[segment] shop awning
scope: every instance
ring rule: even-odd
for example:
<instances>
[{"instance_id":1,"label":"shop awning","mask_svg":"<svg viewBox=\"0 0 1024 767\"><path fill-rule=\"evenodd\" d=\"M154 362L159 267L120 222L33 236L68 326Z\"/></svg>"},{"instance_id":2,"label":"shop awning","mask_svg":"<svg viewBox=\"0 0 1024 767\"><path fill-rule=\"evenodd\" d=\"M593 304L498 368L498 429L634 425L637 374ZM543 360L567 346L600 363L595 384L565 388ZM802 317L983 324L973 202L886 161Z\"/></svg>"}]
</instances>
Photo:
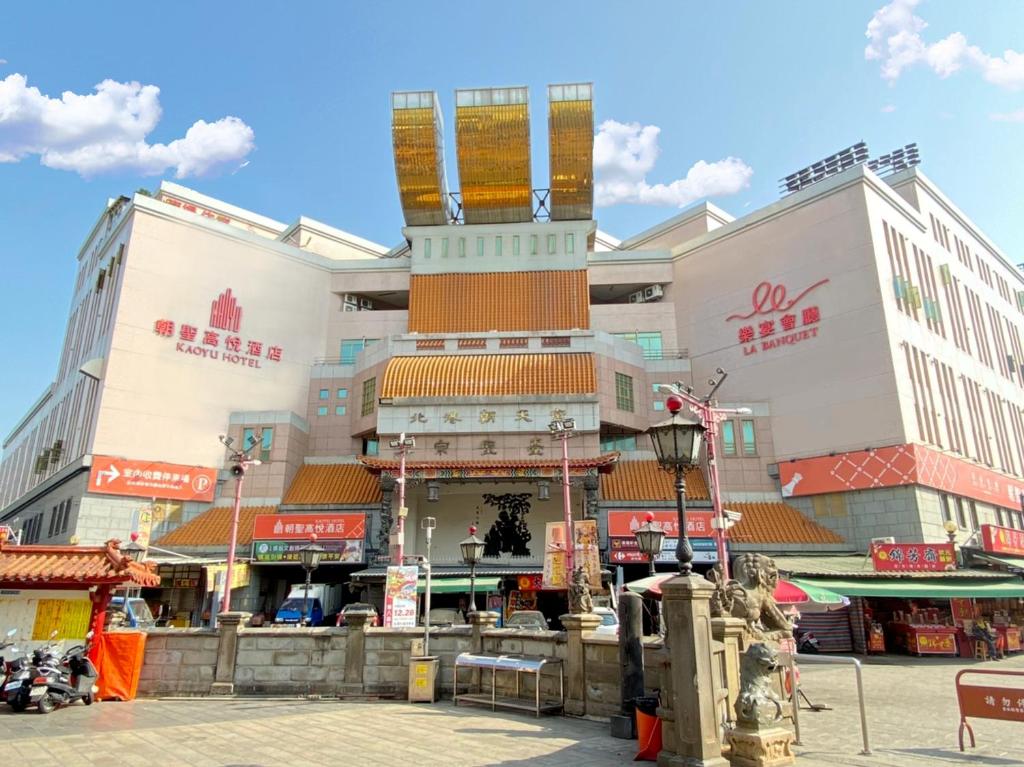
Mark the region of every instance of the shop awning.
<instances>
[{"instance_id":1,"label":"shop awning","mask_svg":"<svg viewBox=\"0 0 1024 767\"><path fill-rule=\"evenodd\" d=\"M468 594L470 590L470 578L431 578L431 593L445 594L450 593L463 593ZM481 578L477 577L475 583L475 592L484 593L498 590L499 578ZM426 587L426 580L422 578L418 582L417 591L424 594Z\"/></svg>"},{"instance_id":2,"label":"shop awning","mask_svg":"<svg viewBox=\"0 0 1024 767\"><path fill-rule=\"evenodd\" d=\"M1024 558L1001 555L997 555L988 553L974 552L971 555L974 560L979 560L986 563L1002 567L1024 570Z\"/></svg>"},{"instance_id":3,"label":"shop awning","mask_svg":"<svg viewBox=\"0 0 1024 767\"><path fill-rule=\"evenodd\" d=\"M1015 577L1001 578L895 578L851 579L827 578L790 578L791 582L798 586L817 587L850 597L858 596L910 598L952 598L963 597L986 598L1007 598L1024 597L1024 580Z\"/></svg>"}]
</instances>

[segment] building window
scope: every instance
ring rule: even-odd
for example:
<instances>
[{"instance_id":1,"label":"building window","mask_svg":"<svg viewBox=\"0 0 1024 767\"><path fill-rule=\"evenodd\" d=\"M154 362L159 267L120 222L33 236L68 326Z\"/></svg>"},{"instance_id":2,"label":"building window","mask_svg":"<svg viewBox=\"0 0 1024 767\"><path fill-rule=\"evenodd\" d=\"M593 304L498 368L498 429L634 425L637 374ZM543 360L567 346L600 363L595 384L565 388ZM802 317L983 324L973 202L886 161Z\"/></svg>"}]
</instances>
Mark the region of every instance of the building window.
<instances>
[{"instance_id":1,"label":"building window","mask_svg":"<svg viewBox=\"0 0 1024 767\"><path fill-rule=\"evenodd\" d=\"M995 511L996 522L997 526L1003 527L1008 526L1005 524L1003 510L996 506Z\"/></svg>"},{"instance_id":2,"label":"building window","mask_svg":"<svg viewBox=\"0 0 1024 767\"><path fill-rule=\"evenodd\" d=\"M567 254L574 254L575 250L575 239L573 233L565 233L565 250Z\"/></svg>"},{"instance_id":3,"label":"building window","mask_svg":"<svg viewBox=\"0 0 1024 767\"><path fill-rule=\"evenodd\" d=\"M484 237L476 237L476 253L478 257L483 257L485 253L485 242Z\"/></svg>"},{"instance_id":4,"label":"building window","mask_svg":"<svg viewBox=\"0 0 1024 767\"><path fill-rule=\"evenodd\" d=\"M371 415L375 410L376 402L375 385L376 381L374 377L364 380L362 387L362 393L361 416Z\"/></svg>"},{"instance_id":5,"label":"building window","mask_svg":"<svg viewBox=\"0 0 1024 767\"><path fill-rule=\"evenodd\" d=\"M341 341L340 354L340 364L354 364L357 356L363 349L377 342L378 339L360 338L362 339L345 339Z\"/></svg>"},{"instance_id":6,"label":"building window","mask_svg":"<svg viewBox=\"0 0 1024 767\"><path fill-rule=\"evenodd\" d=\"M346 399L348 396L348 388L338 388L336 393L337 399Z\"/></svg>"},{"instance_id":7,"label":"building window","mask_svg":"<svg viewBox=\"0 0 1024 767\"><path fill-rule=\"evenodd\" d=\"M335 405L335 415L339 416L343 416L347 414L347 409L345 405Z\"/></svg>"},{"instance_id":8,"label":"building window","mask_svg":"<svg viewBox=\"0 0 1024 767\"><path fill-rule=\"evenodd\" d=\"M723 454L726 456L736 456L735 426L733 420L724 420L722 424L721 434L722 438Z\"/></svg>"},{"instance_id":9,"label":"building window","mask_svg":"<svg viewBox=\"0 0 1024 767\"><path fill-rule=\"evenodd\" d=\"M466 245L464 237L460 237L458 241L458 257L465 257L466 253Z\"/></svg>"},{"instance_id":10,"label":"building window","mask_svg":"<svg viewBox=\"0 0 1024 767\"><path fill-rule=\"evenodd\" d=\"M654 400L652 404L653 410L658 411L665 411L665 402L662 400Z\"/></svg>"},{"instance_id":11,"label":"building window","mask_svg":"<svg viewBox=\"0 0 1024 767\"><path fill-rule=\"evenodd\" d=\"M637 450L637 443L635 435L627 435L619 434L617 435L608 435L601 437L600 444L600 448L602 452L610 452L614 451L625 452Z\"/></svg>"},{"instance_id":12,"label":"building window","mask_svg":"<svg viewBox=\"0 0 1024 767\"><path fill-rule=\"evenodd\" d=\"M243 429L243 441L242 439L243 451L247 452L252 451L253 457L263 461L269 461L274 431L272 427L263 427L262 429L258 428L247 428ZM258 450L252 450L258 440L260 431L262 431L262 436L261 443Z\"/></svg>"},{"instance_id":13,"label":"building window","mask_svg":"<svg viewBox=\"0 0 1024 767\"><path fill-rule=\"evenodd\" d=\"M319 389L319 399L324 400L329 399L330 393L328 389Z\"/></svg>"},{"instance_id":14,"label":"building window","mask_svg":"<svg viewBox=\"0 0 1024 767\"><path fill-rule=\"evenodd\" d=\"M971 500L969 502L970 519L972 526L972 530L976 531L980 530L980 526L978 516L977 509L975 501Z\"/></svg>"},{"instance_id":15,"label":"building window","mask_svg":"<svg viewBox=\"0 0 1024 767\"><path fill-rule=\"evenodd\" d=\"M616 391L616 405L618 409L630 412L634 412L634 404L633 381L632 377L621 373L615 373Z\"/></svg>"},{"instance_id":16,"label":"building window","mask_svg":"<svg viewBox=\"0 0 1024 767\"><path fill-rule=\"evenodd\" d=\"M967 529L967 524L963 501L962 498L957 497L955 500L956 504L957 522L960 529L965 530Z\"/></svg>"},{"instance_id":17,"label":"building window","mask_svg":"<svg viewBox=\"0 0 1024 767\"><path fill-rule=\"evenodd\" d=\"M379 440L376 438L363 438L362 443L362 454L366 456L379 456Z\"/></svg>"},{"instance_id":18,"label":"building window","mask_svg":"<svg viewBox=\"0 0 1024 767\"><path fill-rule=\"evenodd\" d=\"M449 238L445 237L441 239L441 258L448 258L449 252Z\"/></svg>"},{"instance_id":19,"label":"building window","mask_svg":"<svg viewBox=\"0 0 1024 767\"><path fill-rule=\"evenodd\" d=\"M662 338L661 331L640 332L636 332L616 333L612 334L627 341L635 343L640 346L643 351L645 359L663 359Z\"/></svg>"},{"instance_id":20,"label":"building window","mask_svg":"<svg viewBox=\"0 0 1024 767\"><path fill-rule=\"evenodd\" d=\"M530 235L530 255L537 255L539 247L538 235Z\"/></svg>"},{"instance_id":21,"label":"building window","mask_svg":"<svg viewBox=\"0 0 1024 767\"><path fill-rule=\"evenodd\" d=\"M324 405L317 408L317 416L326 416L328 413L328 406Z\"/></svg>"},{"instance_id":22,"label":"building window","mask_svg":"<svg viewBox=\"0 0 1024 767\"><path fill-rule=\"evenodd\" d=\"M756 447L754 421L751 419L744 419L740 421L741 427L743 454L747 456L757 455Z\"/></svg>"},{"instance_id":23,"label":"building window","mask_svg":"<svg viewBox=\"0 0 1024 767\"><path fill-rule=\"evenodd\" d=\"M555 255L557 247L557 236L553 234L549 234L547 237L547 255Z\"/></svg>"},{"instance_id":24,"label":"building window","mask_svg":"<svg viewBox=\"0 0 1024 767\"><path fill-rule=\"evenodd\" d=\"M953 514L951 506L950 497L945 494L941 494L940 496L942 508L943 520L946 522L953 521Z\"/></svg>"},{"instance_id":25,"label":"building window","mask_svg":"<svg viewBox=\"0 0 1024 767\"><path fill-rule=\"evenodd\" d=\"M520 256L520 238L518 235L514 235L512 239L512 252L513 256Z\"/></svg>"},{"instance_id":26,"label":"building window","mask_svg":"<svg viewBox=\"0 0 1024 767\"><path fill-rule=\"evenodd\" d=\"M424 245L423 249L424 257L428 259L431 257L431 238L424 238Z\"/></svg>"},{"instance_id":27,"label":"building window","mask_svg":"<svg viewBox=\"0 0 1024 767\"><path fill-rule=\"evenodd\" d=\"M495 240L495 257L502 257L502 236L497 236Z\"/></svg>"}]
</instances>

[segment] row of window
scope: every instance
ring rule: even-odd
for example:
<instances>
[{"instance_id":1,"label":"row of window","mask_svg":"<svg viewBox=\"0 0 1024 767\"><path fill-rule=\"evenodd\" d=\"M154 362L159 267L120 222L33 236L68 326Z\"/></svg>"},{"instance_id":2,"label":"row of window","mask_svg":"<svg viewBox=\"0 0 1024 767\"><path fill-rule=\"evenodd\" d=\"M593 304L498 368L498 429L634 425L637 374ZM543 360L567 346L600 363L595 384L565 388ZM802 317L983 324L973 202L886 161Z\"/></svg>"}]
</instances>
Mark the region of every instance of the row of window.
<instances>
[{"instance_id":1,"label":"row of window","mask_svg":"<svg viewBox=\"0 0 1024 767\"><path fill-rule=\"evenodd\" d=\"M256 428L247 428L243 429L242 447L243 451L248 452L252 458L262 461L269 461L271 448L273 443L274 429L271 427L258 427ZM257 444L259 441L259 448L253 449Z\"/></svg>"},{"instance_id":2,"label":"row of window","mask_svg":"<svg viewBox=\"0 0 1024 767\"><path fill-rule=\"evenodd\" d=\"M521 256L521 235L504 236L498 234L493 239L481 236L475 237L475 253L479 258L487 255L487 242L491 241L491 254L496 257L503 257L505 250L505 240L510 239L511 256ZM541 254L541 239L539 235L533 234L527 237L528 251L529 256L537 256ZM553 256L558 254L558 235L553 233L544 237L546 255ZM437 238L437 250L441 259L450 258L450 237ZM563 235L564 254L575 254L575 234L570 232ZM464 258L467 254L467 237L457 237L455 244L456 257ZM423 239L423 258L428 259L433 258L435 249L434 238Z\"/></svg>"},{"instance_id":3,"label":"row of window","mask_svg":"<svg viewBox=\"0 0 1024 767\"><path fill-rule=\"evenodd\" d=\"M954 235L953 240L957 257L960 262L971 271L977 274L983 282L998 293L1005 301L1024 313L1024 291L1014 291L1004 277L996 271L976 252L972 254L969 246ZM933 215L929 213L933 236L938 243L951 253L949 233L949 229Z\"/></svg>"},{"instance_id":4,"label":"row of window","mask_svg":"<svg viewBox=\"0 0 1024 767\"><path fill-rule=\"evenodd\" d=\"M61 535L67 532L70 520L71 506L71 499L70 498L54 506L51 511L50 521L48 531L48 537L52 538L57 535Z\"/></svg>"},{"instance_id":5,"label":"row of window","mask_svg":"<svg viewBox=\"0 0 1024 767\"><path fill-rule=\"evenodd\" d=\"M977 532L981 529L976 503L974 500L944 494L940 495L944 521L954 521L961 530ZM995 507L996 522L998 526L1017 529L1024 529L1024 515L1019 511Z\"/></svg>"},{"instance_id":6,"label":"row of window","mask_svg":"<svg viewBox=\"0 0 1024 767\"><path fill-rule=\"evenodd\" d=\"M37 514L25 522L22 529L21 545L29 545L37 543L40 539L42 526L42 514Z\"/></svg>"},{"instance_id":7,"label":"row of window","mask_svg":"<svg viewBox=\"0 0 1024 767\"><path fill-rule=\"evenodd\" d=\"M329 400L331 397L331 390L329 389L323 388L319 390L319 400ZM348 395L348 388L336 388L336 397L339 399L347 399Z\"/></svg>"},{"instance_id":8,"label":"row of window","mask_svg":"<svg viewBox=\"0 0 1024 767\"><path fill-rule=\"evenodd\" d=\"M347 407L344 405L334 405L334 415L339 416L343 416L347 414ZM322 405L317 407L317 416L327 416L330 411L330 406Z\"/></svg>"}]
</instances>

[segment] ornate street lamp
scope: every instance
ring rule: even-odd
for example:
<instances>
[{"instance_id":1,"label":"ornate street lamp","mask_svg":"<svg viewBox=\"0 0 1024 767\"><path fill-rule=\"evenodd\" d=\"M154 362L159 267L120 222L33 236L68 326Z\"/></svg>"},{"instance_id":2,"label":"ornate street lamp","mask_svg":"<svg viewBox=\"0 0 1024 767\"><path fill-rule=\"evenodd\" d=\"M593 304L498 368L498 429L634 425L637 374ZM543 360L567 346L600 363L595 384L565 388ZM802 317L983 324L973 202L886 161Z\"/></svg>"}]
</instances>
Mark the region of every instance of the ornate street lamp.
<instances>
[{"instance_id":1,"label":"ornate street lamp","mask_svg":"<svg viewBox=\"0 0 1024 767\"><path fill-rule=\"evenodd\" d=\"M679 536L676 554L680 575L690 575L692 571L693 550L687 536L685 494L685 470L698 463L705 427L698 421L681 414L683 399L673 395L666 398L666 408L672 413L670 418L653 426L649 430L658 461L662 468L675 473L675 482Z\"/></svg>"},{"instance_id":2,"label":"ornate street lamp","mask_svg":"<svg viewBox=\"0 0 1024 767\"><path fill-rule=\"evenodd\" d=\"M655 561L662 551L665 533L660 524L654 521L655 516L653 512L647 512L645 523L633 532L640 552L648 557L649 569L649 576L654 576L656 572ZM653 600L652 605L652 629L655 634L659 633L660 626L658 600Z\"/></svg>"},{"instance_id":3,"label":"ornate street lamp","mask_svg":"<svg viewBox=\"0 0 1024 767\"><path fill-rule=\"evenodd\" d=\"M308 600L311 581L311 574L319 565L324 551L324 547L316 543L317 538L316 534L310 534L309 543L298 550L301 564L305 571L305 582L303 606L300 621L300 626L306 625L308 612Z\"/></svg>"},{"instance_id":4,"label":"ornate street lamp","mask_svg":"<svg viewBox=\"0 0 1024 767\"><path fill-rule=\"evenodd\" d=\"M136 531L130 534L130 543L120 548L121 554L136 562L141 562L144 558L147 550L137 542L139 535Z\"/></svg>"},{"instance_id":5,"label":"ornate street lamp","mask_svg":"<svg viewBox=\"0 0 1024 767\"><path fill-rule=\"evenodd\" d=\"M476 612L477 610L475 599L475 582L476 566L483 557L485 542L476 536L477 528L470 525L469 530L470 536L459 543L461 549L463 560L470 568L470 598L471 612Z\"/></svg>"}]
</instances>

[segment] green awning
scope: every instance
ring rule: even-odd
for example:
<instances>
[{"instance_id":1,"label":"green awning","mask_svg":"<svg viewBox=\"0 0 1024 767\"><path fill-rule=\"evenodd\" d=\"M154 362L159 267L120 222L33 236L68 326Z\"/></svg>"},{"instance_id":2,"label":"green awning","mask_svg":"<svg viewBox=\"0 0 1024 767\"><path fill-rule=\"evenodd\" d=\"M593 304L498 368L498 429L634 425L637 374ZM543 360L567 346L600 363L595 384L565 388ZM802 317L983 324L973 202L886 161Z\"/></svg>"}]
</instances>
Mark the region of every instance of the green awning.
<instances>
[{"instance_id":1,"label":"green awning","mask_svg":"<svg viewBox=\"0 0 1024 767\"><path fill-rule=\"evenodd\" d=\"M999 555L987 553L974 552L970 555L974 559L999 566L1024 570L1024 558L1015 557L999 554Z\"/></svg>"},{"instance_id":2,"label":"green awning","mask_svg":"<svg viewBox=\"0 0 1024 767\"><path fill-rule=\"evenodd\" d=\"M943 598L970 597L981 598L1005 598L1024 597L1024 580L1015 577L1001 578L895 578L840 579L836 578L814 578L788 579L794 584L802 587L807 586L824 588L845 596Z\"/></svg>"},{"instance_id":3,"label":"green awning","mask_svg":"<svg viewBox=\"0 0 1024 767\"><path fill-rule=\"evenodd\" d=\"M431 593L463 593L468 594L470 590L470 578L431 578ZM499 582L498 578L477 577L475 581L475 589L477 593L485 593L498 590ZM418 582L417 591L424 594L426 587L426 580L422 578Z\"/></svg>"}]
</instances>

